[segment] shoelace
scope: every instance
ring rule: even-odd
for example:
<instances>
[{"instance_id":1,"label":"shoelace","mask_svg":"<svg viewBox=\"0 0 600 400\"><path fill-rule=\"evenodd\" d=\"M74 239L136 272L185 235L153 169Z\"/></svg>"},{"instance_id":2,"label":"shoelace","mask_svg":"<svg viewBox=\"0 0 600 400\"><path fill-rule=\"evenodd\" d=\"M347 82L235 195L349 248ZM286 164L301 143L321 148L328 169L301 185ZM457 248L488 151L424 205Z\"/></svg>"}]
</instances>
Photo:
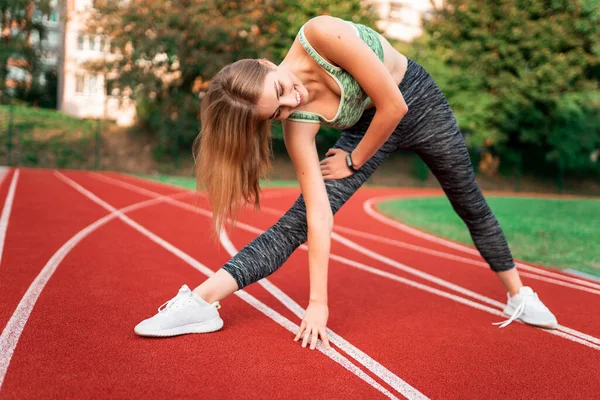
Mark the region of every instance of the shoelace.
<instances>
[{"instance_id":1,"label":"shoelace","mask_svg":"<svg viewBox=\"0 0 600 400\"><path fill-rule=\"evenodd\" d=\"M494 325L499 325L499 328L503 328L507 326L520 317L523 313L525 309L527 301L530 299L536 299L537 297L537 293L535 293L531 296L524 296L522 301L521 302L517 307L514 312L510 317L510 318L504 321L493 323L491 324Z\"/></svg>"},{"instance_id":2,"label":"shoelace","mask_svg":"<svg viewBox=\"0 0 600 400\"><path fill-rule=\"evenodd\" d=\"M524 299L519 305L515 311L510 317L510 318L504 321L492 323L492 325L499 325L499 328L503 328L507 326L512 323L515 319L519 318L525 309L525 305L526 301Z\"/></svg>"},{"instance_id":3,"label":"shoelace","mask_svg":"<svg viewBox=\"0 0 600 400\"><path fill-rule=\"evenodd\" d=\"M170 308L176 301L179 297L179 294L175 296L175 297L168 301L164 303L158 308L158 313L163 312ZM212 306L216 308L216 309L220 309L221 307L220 303L217 300L216 302L209 304Z\"/></svg>"},{"instance_id":4,"label":"shoelace","mask_svg":"<svg viewBox=\"0 0 600 400\"><path fill-rule=\"evenodd\" d=\"M168 301L164 303L158 308L158 313L163 312L170 308L175 302L179 297L179 294L175 296L175 297Z\"/></svg>"}]
</instances>

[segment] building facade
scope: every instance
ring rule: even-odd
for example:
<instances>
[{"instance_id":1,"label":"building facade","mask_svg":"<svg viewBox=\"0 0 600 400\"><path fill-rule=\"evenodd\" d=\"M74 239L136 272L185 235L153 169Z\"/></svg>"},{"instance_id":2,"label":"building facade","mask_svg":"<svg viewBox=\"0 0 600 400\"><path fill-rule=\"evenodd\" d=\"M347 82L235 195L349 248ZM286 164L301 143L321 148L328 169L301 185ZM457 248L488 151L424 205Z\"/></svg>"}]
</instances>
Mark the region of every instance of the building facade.
<instances>
[{"instance_id":1,"label":"building facade","mask_svg":"<svg viewBox=\"0 0 600 400\"><path fill-rule=\"evenodd\" d=\"M410 42L423 34L423 20L427 18L430 13L443 4L443 0L368 0L369 4L373 5L379 17L378 28L382 30L385 36L394 39Z\"/></svg>"},{"instance_id":2,"label":"building facade","mask_svg":"<svg viewBox=\"0 0 600 400\"><path fill-rule=\"evenodd\" d=\"M47 15L37 14L37 18L41 19L41 21L46 31L46 35L40 44L41 58L42 63L47 70L57 70L59 62L59 56L61 43L60 38L60 13L58 0L50 0L51 12ZM34 40L39 42L39 37L35 37Z\"/></svg>"},{"instance_id":3,"label":"building facade","mask_svg":"<svg viewBox=\"0 0 600 400\"><path fill-rule=\"evenodd\" d=\"M67 114L81 118L106 118L114 120L121 126L129 126L133 124L135 117L135 107L130 97L121 95L121 93L106 93L106 76L101 73L90 72L83 67L88 61L107 61L116 56L111 51L109 38L101 35L90 35L86 33L86 21L92 9L92 0L61 0L60 35L61 42L58 72L58 109Z\"/></svg>"},{"instance_id":4,"label":"building facade","mask_svg":"<svg viewBox=\"0 0 600 400\"><path fill-rule=\"evenodd\" d=\"M32 77L27 67L27 62L20 58L16 57L7 59L7 67L6 86L9 91L12 91L20 85L30 85L33 79L38 79L43 86L45 79L44 73L49 70L57 71L59 57L58 57L60 45L59 22L59 13L58 0L50 0L50 13L44 14L38 9L33 10L32 21L35 24L41 24L45 32L45 36L41 41L38 30L33 29L28 37L28 42L34 49L40 53L40 60L42 67L37 72L41 75ZM19 27L15 26L7 27L2 26L2 29L10 29L9 33L3 31L3 35L17 36L21 32Z\"/></svg>"}]
</instances>

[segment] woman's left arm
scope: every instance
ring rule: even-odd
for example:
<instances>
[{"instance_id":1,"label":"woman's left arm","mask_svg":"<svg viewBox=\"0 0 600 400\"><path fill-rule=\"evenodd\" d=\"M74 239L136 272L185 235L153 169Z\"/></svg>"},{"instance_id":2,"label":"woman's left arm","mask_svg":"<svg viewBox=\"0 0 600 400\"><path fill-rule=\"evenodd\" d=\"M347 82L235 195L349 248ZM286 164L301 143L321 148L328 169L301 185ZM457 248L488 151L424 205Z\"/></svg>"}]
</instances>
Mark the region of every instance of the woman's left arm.
<instances>
[{"instance_id":1,"label":"woman's left arm","mask_svg":"<svg viewBox=\"0 0 600 400\"><path fill-rule=\"evenodd\" d=\"M352 75L371 99L376 109L374 117L362 140L351 154L355 166L359 168L378 151L395 129L408 110L406 103L396 83L383 63L362 39L356 35L356 30L349 24L338 18L327 16L312 18L305 26L304 31L309 41L320 54Z\"/></svg>"}]
</instances>

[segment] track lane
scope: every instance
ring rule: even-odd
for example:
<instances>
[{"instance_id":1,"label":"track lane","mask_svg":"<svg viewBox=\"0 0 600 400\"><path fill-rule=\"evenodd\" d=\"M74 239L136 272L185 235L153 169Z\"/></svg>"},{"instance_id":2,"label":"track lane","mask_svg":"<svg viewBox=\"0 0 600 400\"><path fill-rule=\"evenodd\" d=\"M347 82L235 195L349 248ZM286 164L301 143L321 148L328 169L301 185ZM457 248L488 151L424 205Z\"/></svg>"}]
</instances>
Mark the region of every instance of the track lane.
<instances>
[{"instance_id":1,"label":"track lane","mask_svg":"<svg viewBox=\"0 0 600 400\"><path fill-rule=\"evenodd\" d=\"M457 397L487 397L525 395L555 396L560 393L569 394L570 388L559 388L552 384L563 376L562 367L547 372L547 366L557 359L568 357L570 370L577 376L582 387L588 387L595 374L600 373L597 364L600 359L595 351L535 329L521 325L513 325L510 330L499 330L489 324L499 318L381 278L374 278L367 274L353 272L332 262L330 266L330 326L391 370L433 397L448 397L447 388L451 381L453 387L461 387ZM300 303L309 291L308 273L296 274L302 267L290 268L286 265L269 278ZM239 248L253 238L252 234L240 233L232 235ZM294 254L287 264L307 266L306 255ZM513 375L515 370L519 370L519 387L506 386L506 376ZM444 377L442 382L432 382L432 377ZM262 219L265 228L272 222ZM551 377L540 381L540 376Z\"/></svg>"},{"instance_id":2,"label":"track lane","mask_svg":"<svg viewBox=\"0 0 600 400\"><path fill-rule=\"evenodd\" d=\"M501 292L500 291L497 299L492 299L486 300L487 297L482 298L482 300L478 300L492 305L495 307L499 307L499 309L502 309L502 306L505 301L505 293ZM501 286L497 284L495 277L492 279L484 279L483 282L487 282L491 289L496 289L497 291L499 287L501 291ZM586 333L580 334L567 329L567 331L585 339L588 340L588 338L585 334ZM479 271L489 276L491 272L487 266L484 268L478 267L483 271ZM288 198L288 201L294 201L296 196L293 191L289 191L293 196L292 198ZM598 344L600 340L591 338L589 340L593 340L593 342ZM279 201L285 202L286 201L283 196L278 196L280 197ZM587 288L583 288L594 292L595 290ZM460 265L464 264L464 262L459 262ZM465 260L465 257L459 257L464 260ZM419 260L423 259L419 255ZM477 279L479 281L483 281L478 278ZM434 190L430 192L435 193ZM580 308L577 309L581 312ZM442 253L439 250L438 253ZM368 256L367 259L371 259ZM415 279L414 275L412 279ZM537 278L535 281L538 282ZM476 293L477 296L481 297ZM472 263L476 261L471 261ZM543 279L548 279L544 277ZM414 196L414 192L412 195ZM359 255L359 257L361 256L363 255ZM466 259L467 261L470 259ZM437 271L433 271L434 273ZM265 208L268 209L268 207ZM421 254L421 252L418 253ZM348 207L350 206L345 206ZM392 271L393 273L393 268Z\"/></svg>"},{"instance_id":3,"label":"track lane","mask_svg":"<svg viewBox=\"0 0 600 400\"><path fill-rule=\"evenodd\" d=\"M198 254L199 248L193 238L197 235L198 230L198 226L197 214L188 210L183 210L168 203L163 206L180 215L176 220L180 220L191 221L191 227L189 232L185 227L179 226L176 233L177 241L177 246L200 260L202 254ZM172 224L167 224L160 220L153 219L148 210L140 210L130 215L137 220L144 221L144 225L161 234L172 234ZM272 303L268 305L293 321L300 322L296 316L278 302L273 303L273 299L271 295L267 293L258 285L253 285L244 290L262 301L268 300ZM127 187L127 185L121 185L111 179L107 179L106 181L113 185L120 187ZM201 197L200 202L202 206L208 205L207 199ZM200 216L205 225L210 221L204 216ZM226 262L229 257L228 256L220 261L219 266ZM226 307L227 299L220 303ZM165 215L172 215L171 212L164 212ZM189 200L188 203L195 204L195 201ZM292 339L294 335L289 335L289 339ZM131 186L126 190L132 190ZM186 241L181 239L186 237ZM94 175L95 179L99 177Z\"/></svg>"},{"instance_id":4,"label":"track lane","mask_svg":"<svg viewBox=\"0 0 600 400\"><path fill-rule=\"evenodd\" d=\"M556 347L563 347L563 339L549 336L544 332L520 325L511 326L511 330L500 331L488 324L496 317L470 309L457 310L462 307L443 299L432 301L431 296L404 288L400 294L397 282L391 285L383 280L372 287L364 284L372 279L361 275L347 282L342 281L351 273L347 268L337 271L332 263L330 275L337 278L330 281L330 289L341 290L336 296L330 292L330 327L347 336L347 330L358 327L354 333L357 337L348 336L350 340L375 358L381 360L372 352L381 351L381 357L389 357L390 349L368 348L371 343L386 343L386 337L380 331L372 333L376 336L362 343L370 328L364 326L364 315L369 315L370 326L379 328L389 326L389 333L410 331L416 336L404 335L399 346L400 350L390 362L396 362L408 353L419 366L414 372L416 377L412 378L404 372L396 372L429 394L444 393L444 386L430 389L414 380L422 371L422 359L430 360L434 364L455 364L458 376L448 376L476 392L484 389L476 383L467 384L468 381L489 382L489 371L497 367L509 375L514 368L529 371L523 379L531 384L532 390L540 390L539 374L546 371L531 368L531 362L542 353L550 360L558 355ZM308 292L308 276L306 272L306 257L297 251L284 266L269 278L300 304ZM596 354L572 342L564 345L577 360L582 378L581 383L598 371L588 357ZM488 349L492 345L495 353L490 356L490 363L482 362L477 363L481 379L473 379L469 374L460 376L466 369L460 364L466 360L473 361ZM389 320L391 315L398 315L399 309L388 305L405 304L409 306L404 317L399 317L406 325L397 330ZM236 246L240 247L255 236L236 230L230 234ZM262 224L261 228L268 228L274 221L260 214L243 221L248 223ZM510 389L488 385L482 396L501 393L514 394ZM423 334L432 341L426 344L426 350L433 350L429 358L414 349L423 350ZM429 371L429 377L443 375L445 369ZM462 352L456 364L456 349L452 347L452 343L459 345ZM334 312L334 307L347 307L352 304L352 313L347 310ZM436 336L436 328L444 333L442 339ZM556 388L548 385L548 394L556 392ZM424 326L414 327L414 318ZM347 287L357 287L361 289L348 292ZM361 300L353 299L351 294L358 294ZM434 308L422 306L434 302ZM504 385L503 379L497 379L498 385ZM446 359L435 361L441 355L445 355ZM444 327L450 321L458 324ZM336 305L334 299L339 299L342 304ZM342 320L336 321L334 315L340 316ZM417 308L411 306L416 298ZM373 306L373 299L381 300ZM549 374L560 374L559 370ZM431 379L425 379L424 385Z\"/></svg>"},{"instance_id":5,"label":"track lane","mask_svg":"<svg viewBox=\"0 0 600 400\"><path fill-rule=\"evenodd\" d=\"M78 195L69 191L47 171L32 169L19 169L19 178L16 188L14 201L5 240L5 245L0 266L0 330L4 329L8 321L30 284L53 253L76 232L102 215L102 211L81 201ZM4 181L2 187L2 196L6 196L7 187L14 171Z\"/></svg>"},{"instance_id":6,"label":"track lane","mask_svg":"<svg viewBox=\"0 0 600 400\"><path fill-rule=\"evenodd\" d=\"M428 255L420 251L397 247L384 242L354 237L345 233L339 234L359 243L364 243L366 247L375 250L380 254L399 262L413 267L491 298L501 303L506 303L506 293L489 267L477 266L460 261ZM600 308L600 296L595 294L523 276L524 284L532 286L540 295L542 299L555 313L561 324L584 332L600 338L600 319L590 317L589 309L581 304L589 305L593 308ZM359 193L360 198L345 205L336 216L336 224L354 228L354 225L364 226L366 221L370 222L367 232L372 232L379 236L396 240L426 249L448 254L457 252L457 250L449 251L443 246L429 242L420 243L405 232L396 230L366 215L362 209L362 203L370 194ZM462 253L459 258L484 262L480 257ZM363 262L373 262L372 258L360 254L352 256ZM397 269L383 263L379 266L387 271L395 273ZM277 205L274 201L268 201L268 206ZM279 207L280 212L286 207Z\"/></svg>"},{"instance_id":7,"label":"track lane","mask_svg":"<svg viewBox=\"0 0 600 400\"><path fill-rule=\"evenodd\" d=\"M165 257L145 248L137 248L137 243L141 241L148 245L148 240L135 235L131 237L113 229L117 222L111 222L107 229L98 231L99 237L95 240L85 240L67 257L48 286L56 285L55 289L46 291L32 314L30 323L24 332L6 381L4 394L11 389L27 388L25 377L32 378L32 373L26 374L18 368L41 364L32 364L27 356L39 357L47 352L53 356L53 361L65 356L65 349L70 347L69 359L65 360L65 370L59 367L56 378L67 376L77 377L87 383L90 388L120 389L107 384L117 375L112 375L112 371L124 373L123 369L116 368L110 363L103 368L98 366L103 361L115 360L115 351L122 351L124 345L122 336L113 333L128 331L135 341L147 343L148 347L142 350L137 348L144 361L149 362L147 354L151 350L160 361L161 355L170 362L159 363L158 367L171 367L171 371L155 370L153 374L143 370L136 376L146 389L133 384L144 394L158 387L150 385L155 380L159 385L175 374L188 378L190 374L181 373L181 364L175 361L189 358L189 354L173 353L171 346L156 355L156 341L140 339L133 335L132 328L144 313L140 307L130 314L126 313L132 308L131 298L136 298L131 288L139 290L144 276L158 276L154 283L160 286L154 290L143 285L145 290L144 307L148 307L148 302L154 303L153 309L165 300L164 287L168 279L177 280L176 289L184 279L175 272L179 269L176 262L168 261L173 267L165 270L164 263ZM271 385L271 393L281 394L281 398L288 398L299 391L313 389L330 397L356 395L374 397L373 389L359 380L350 386L344 385L348 380L348 372L338 365L300 347L282 335L270 337L277 328L261 314L253 318L249 318L255 310L243 303L236 322L234 313L229 315L241 329L232 334L233 342L227 342L219 348L230 359L224 360L216 366L212 364L206 366L205 376L210 377L210 382L199 382L197 390L205 394L207 387L201 384L229 385L229 389L217 393L235 393L255 397ZM49 335L55 335L60 326L69 326L64 342L47 340L55 350L40 351L38 333L46 324L48 317L54 329L48 329ZM149 254L143 260L145 265L155 263L157 271L140 270L134 261L128 266L131 270L123 270L122 260L131 258L130 246L135 246L134 254ZM72 360L93 359L98 361L88 369L84 368L77 373L77 368L67 368ZM89 334L89 325L98 322L98 315L112 319L104 331L100 325L98 333ZM68 315L77 311L84 312L89 309L93 311L90 317L84 316L69 322ZM63 305L61 312L64 318L51 319L57 304ZM183 388L190 389L190 379L174 379ZM66 382L56 385L66 393L74 382ZM287 347L292 348L291 363L287 358L280 360ZM217 355L198 353L202 359L220 360ZM126 373L134 374L139 366L128 364ZM114 311L125 312L125 320L114 318ZM164 395L172 387L166 387L150 394ZM282 379L294 383L282 388L278 387ZM109 262L93 264L109 254ZM201 335L189 335L186 340L199 340ZM197 278L198 273L185 266L186 273L191 273ZM231 351L235 346L250 346L239 351ZM233 310L238 309L235 305L237 298L232 296ZM197 378L198 370L187 369ZM65 299L65 293L70 293L74 299ZM135 321L128 321L127 316L135 315ZM77 277L79 282L75 285L71 276ZM88 275L95 275L89 282L85 280ZM24 378L20 385L15 383L18 378ZM315 382L315 374L324 380ZM166 375L165 379L155 379L161 374ZM97 350L94 355L90 358L90 350ZM180 343L176 338L169 343ZM123 288L126 296L120 297ZM91 258L90 254L102 254ZM215 374L223 378L215 380ZM122 361L131 357L117 358ZM158 295L153 301L152 293ZM272 381L264 379L271 375ZM48 374L49 383L53 374ZM226 330L210 336L217 336ZM102 340L110 342L101 345ZM239 385L231 385L232 380ZM28 349L28 342L33 346ZM211 386L212 391L218 386ZM76 268L79 274L73 273ZM94 249L100 247L100 252ZM124 381L131 386L131 382Z\"/></svg>"},{"instance_id":8,"label":"track lane","mask_svg":"<svg viewBox=\"0 0 600 400\"><path fill-rule=\"evenodd\" d=\"M330 274L339 284L330 283L330 288L335 287L335 295L330 292L330 308L332 315L330 319L330 326L335 326L335 330L346 335L346 331L350 331L354 336L349 336L352 342L360 343L359 347L364 348L371 355L377 354L377 360L386 360L386 367L388 360L394 365L401 364L401 368L409 368L403 371L403 377L423 391L436 397L448 397L448 386L459 387L465 391L457 394L476 394L480 391L484 394L495 396L524 393L522 385L529 386L532 394L544 397L567 393L562 389L549 384L547 389L540 390L536 387L529 385L529 381L536 372L549 381L555 378L555 371L545 372L541 371L541 366L525 372L524 376L519 375L519 387L514 386L507 388L494 387L481 388L481 384L492 380L494 384L506 384L506 377L514 378L514 370L518 368L520 375L523 367L531 367L521 360L514 360L509 364L510 358L504 363L495 364L491 362L478 362L477 356L481 359L481 354L485 354L489 347L479 345L479 341L486 337L474 332L470 335L471 331L476 331L485 324L478 321L479 317L471 314L479 312L473 309L462 316L462 311L455 310L460 307L468 309L468 307L461 306L444 299L429 301L425 295L421 304L421 291L409 287L399 294L397 289L404 286L395 282L387 289L383 278L374 277L361 271L355 271L359 274L348 273L348 266L341 266L336 262L332 262L331 270L336 269L335 274ZM156 225L155 229L166 228L165 234L174 236L173 240L167 239L179 247L178 240L192 252L195 248L201 255L215 248L213 243L203 245L197 239L198 228L206 223L192 217L193 213L181 214L173 214L180 211L185 211L166 204L155 208L153 212L144 212L150 210L140 210L134 214L136 218L142 218ZM308 275L305 252L296 252L284 267L269 278L295 299L302 306L308 291ZM570 350L575 344L570 343L563 348L544 353L547 359L564 359L564 352L574 356L568 359L567 363L573 374L573 379L570 383L574 383L587 390L590 374L598 373L598 370L593 368L599 359L591 357L586 365L580 350ZM491 354L491 359L504 355L503 351L507 352L507 356L512 355L504 346L508 343L514 344L513 352L530 362L535 357L528 357L527 351L523 356L522 345L529 349L537 347L540 351L545 351L545 343L539 344L535 336L523 338L518 336L507 338L503 336L500 344L493 342L495 351L497 346L501 349L499 355ZM110 254L109 249L118 246L112 244L111 240L124 245L123 253L114 254L114 260L132 259L131 252L127 253L125 244L129 242L128 236L119 241L121 229L119 233L107 234L107 238L102 237L101 243L106 243L107 247L100 246L103 254ZM96 382L102 390L115 390L115 388L102 382L102 377L117 378L109 372L94 370L90 367L81 373L80 379L92 385ZM275 221L270 220L263 214L250 212L243 216L244 221L250 222L256 226L267 228ZM98 247L98 243L90 240L89 247L83 250L81 255L77 255L69 268L73 269L86 263L81 261L85 257L95 253L94 246ZM153 301L154 307L169 298L164 298L164 282L174 275L176 279L178 274L169 271L158 279L156 292L163 295L160 300ZM241 246L255 236L239 229L232 232L231 236L237 248ZM450 322L449 326L436 326L436 322L449 318L444 311L446 307L445 302L453 304L448 310L454 323L458 317L459 327ZM253 291L263 293L265 302L271 306L279 304L275 300L257 285L250 285ZM472 368L481 369L480 373L463 375L459 373L446 371L450 367L467 369ZM249 311L240 309L239 316L241 320L236 323L251 323L257 319L252 315L248 319ZM335 252L344 252L344 255L355 259L359 256L344 246L337 246ZM217 268L229 257L222 251L216 258L213 270ZM394 341L389 345L385 345L390 341L388 334L397 339L398 332L404 333L410 330L415 330ZM182 280L177 281L173 280L172 284L178 287L185 282L193 286L190 280L185 281L185 276L178 276ZM401 323L400 325L394 321L390 322L390 315L396 316L399 310L406 314L400 314ZM113 280L97 285L95 289L101 289L103 285L120 284L114 275ZM464 357L463 363L451 362L446 359L447 356ZM78 371L66 369L57 379L70 375L74 376ZM264 380L264 376L272 377L267 370L257 374L255 380ZM401 307L410 306L414 300L422 309L410 310ZM166 392L147 392L158 397L166 397ZM340 299L334 315L332 298ZM89 342L90 349L100 347L105 351L108 350L103 346ZM385 307L379 303L373 304L373 299L378 299L385 299ZM148 352L157 350L155 342L145 350ZM314 353L302 348L298 356L310 353L313 357ZM229 297L224 304L223 312L229 311ZM62 289L63 293L68 290L67 284L60 290L56 291L55 295L59 296ZM227 394L234 394L237 388L225 388ZM69 384L61 382L59 386L65 390L69 390ZM515 325L510 328L533 330L525 326ZM280 328L275 325L264 332L271 332ZM123 298L130 299L136 297L130 292ZM369 316L370 325L365 326L365 315ZM137 273L133 279L139 280L144 274ZM388 306L387 303L394 305L402 304L400 309ZM482 313L484 319L495 318L488 314ZM240 354L232 354L232 359L236 361ZM380 328L385 326L388 330L382 334ZM276 393L280 393L279 386L283 386L279 380ZM225 332L230 320L228 315L226 321ZM163 367L168 368L167 362L159 363ZM371 334L370 329L378 330L375 335ZM173 270L185 269L182 266L177 266ZM52 307L48 306L46 314L51 312ZM496 334L497 330L493 327L494 333L491 338L492 340ZM286 331L282 331L281 336L289 335ZM424 365L423 360L435 365ZM215 381L206 382L207 388ZM140 315L136 315L136 323L139 322ZM346 371L342 370L339 374L350 374ZM420 351L423 346L429 353ZM586 395L585 391L576 393L580 395ZM478 380L480 385L473 383L472 380ZM103 305L113 304L105 300ZM117 326L113 329L123 329L123 326ZM182 222L173 227L175 221ZM587 371L583 369L591 364L591 366ZM499 368L499 371L489 369L495 367ZM349 295L348 288L354 288ZM216 335L202 335L203 338ZM449 349L455 349L454 356ZM598 390L592 384L591 390ZM514 369L505 368L510 364ZM152 257L153 253L149 257L153 261L157 261ZM38 329L44 329L44 325L40 325ZM48 335L48 343L53 342ZM460 350L459 356L455 355L457 350ZM439 337L438 332L443 334L443 338ZM350 395L355 396L349 387ZM197 278L198 274L194 271L193 275ZM541 337L542 342L549 339ZM37 340L33 334L31 340ZM560 338L552 338L556 341L560 341ZM230 347L225 350L232 353ZM259 392L247 392L256 395ZM284 307L281 314L287 311ZM428 320L434 323L427 325ZM87 261L90 266L94 262ZM406 300L399 304L398 300ZM118 221L113 223L118 227ZM290 275L283 277L289 271ZM296 322L293 317L287 317ZM464 326L467 324L473 324L473 326ZM464 333L459 328L466 329ZM461 341L461 338L465 339L466 343ZM423 385L418 384L422 379ZM239 300L232 295L232 299ZM423 304L430 304L424 308ZM372 321L370 315L374 313ZM313 386L313 382L306 381ZM86 277L79 276L80 280ZM239 340L239 336L233 335L235 337ZM283 340L284 347L287 342ZM110 314L105 315L110 319ZM487 377L483 372L488 372ZM466 338L462 337L466 332ZM444 361L449 365L443 365ZM426 343L431 340L432 344ZM95 372L97 377L92 376ZM138 389L143 391L144 387ZM434 309L427 309L433 306ZM159 380L164 383L166 380ZM538 385L544 382L537 382ZM369 388L372 394L373 389ZM107 231L112 230L112 226ZM44 304L48 304L44 299ZM337 364L332 364L339 368ZM71 336L71 339L77 339ZM407 346L403 347L406 342ZM437 356L441 353L441 357Z\"/></svg>"},{"instance_id":9,"label":"track lane","mask_svg":"<svg viewBox=\"0 0 600 400\"><path fill-rule=\"evenodd\" d=\"M501 301L490 299L486 297L482 297L478 294L474 293L475 298L479 301L483 301L484 303L488 303L496 307L502 308L504 300ZM570 330L569 328L565 328L569 334L574 334L587 340L590 340L595 343L599 345L600 340L598 339L591 338L583 333L581 334L575 331ZM485 270L489 272L489 270L486 266ZM583 288L587 290L592 290L587 288ZM544 277L543 279L548 279ZM461 258L464 260L464 257Z\"/></svg>"}]
</instances>

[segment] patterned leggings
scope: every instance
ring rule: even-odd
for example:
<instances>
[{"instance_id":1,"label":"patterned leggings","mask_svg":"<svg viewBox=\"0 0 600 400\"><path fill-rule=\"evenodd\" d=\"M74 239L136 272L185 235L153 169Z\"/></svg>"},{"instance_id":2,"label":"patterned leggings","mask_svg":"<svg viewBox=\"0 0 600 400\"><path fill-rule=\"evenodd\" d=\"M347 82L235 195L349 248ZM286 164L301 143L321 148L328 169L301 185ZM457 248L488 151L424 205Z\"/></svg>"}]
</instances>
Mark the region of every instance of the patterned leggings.
<instances>
[{"instance_id":1,"label":"patterned leggings","mask_svg":"<svg viewBox=\"0 0 600 400\"><path fill-rule=\"evenodd\" d=\"M336 213L347 200L357 191L388 155L400 149L412 150L426 163L438 180L456 212L466 224L475 245L493 271L503 271L511 269L515 265L503 233L495 217L486 202L475 180L471 161L462 135L447 100L426 70L417 63L409 59L407 70L399 87L408 106L409 110L387 141L367 163L356 173L344 179L325 181L332 212ZM295 203L276 224L251 242L222 267L234 277L240 289L273 273L287 260L294 250L307 240L307 227L305 203L301 194ZM340 138L334 146L348 152L353 151L364 135L375 113L375 109L368 109L354 126L342 131Z\"/></svg>"}]
</instances>

